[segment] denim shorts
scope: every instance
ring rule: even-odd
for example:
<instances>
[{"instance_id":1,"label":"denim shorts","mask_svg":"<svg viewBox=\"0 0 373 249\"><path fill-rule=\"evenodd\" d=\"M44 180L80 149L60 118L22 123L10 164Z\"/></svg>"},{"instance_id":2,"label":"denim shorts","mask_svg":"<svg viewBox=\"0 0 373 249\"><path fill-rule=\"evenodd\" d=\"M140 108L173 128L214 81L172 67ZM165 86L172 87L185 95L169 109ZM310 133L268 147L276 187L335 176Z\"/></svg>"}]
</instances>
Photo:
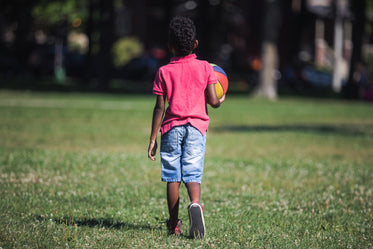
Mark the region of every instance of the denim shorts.
<instances>
[{"instance_id":1,"label":"denim shorts","mask_svg":"<svg viewBox=\"0 0 373 249\"><path fill-rule=\"evenodd\" d=\"M206 134L202 135L199 130L198 130L189 124L186 125L173 127L170 131L162 135L160 153L162 168L162 181L169 182L179 182L183 181L184 183L193 182L201 183L203 172L206 138Z\"/></svg>"}]
</instances>

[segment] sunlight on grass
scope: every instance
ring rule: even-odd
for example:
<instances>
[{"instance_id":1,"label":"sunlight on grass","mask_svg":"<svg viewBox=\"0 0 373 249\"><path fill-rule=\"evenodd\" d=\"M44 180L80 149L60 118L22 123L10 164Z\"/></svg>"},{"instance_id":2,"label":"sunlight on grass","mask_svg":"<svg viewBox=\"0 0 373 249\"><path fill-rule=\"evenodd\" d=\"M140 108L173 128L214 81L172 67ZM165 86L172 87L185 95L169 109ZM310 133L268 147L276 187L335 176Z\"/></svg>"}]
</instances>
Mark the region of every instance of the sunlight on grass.
<instances>
[{"instance_id":1,"label":"sunlight on grass","mask_svg":"<svg viewBox=\"0 0 373 249\"><path fill-rule=\"evenodd\" d=\"M220 109L209 109L211 122L208 134L204 175L202 189L202 201L204 205L207 234L205 240L189 240L188 235L188 198L185 187L181 187L180 217L183 221L184 237L168 236L164 222L168 217L165 194L165 184L160 181L160 170L159 154L155 163L148 160L146 154L154 98L147 96L6 92L0 93L0 209L3 214L0 218L0 248L218 248L371 248L373 241L372 231L373 209L373 171L371 164L373 141L373 106L368 104L329 100L281 99L274 103L234 96L228 98Z\"/></svg>"}]
</instances>

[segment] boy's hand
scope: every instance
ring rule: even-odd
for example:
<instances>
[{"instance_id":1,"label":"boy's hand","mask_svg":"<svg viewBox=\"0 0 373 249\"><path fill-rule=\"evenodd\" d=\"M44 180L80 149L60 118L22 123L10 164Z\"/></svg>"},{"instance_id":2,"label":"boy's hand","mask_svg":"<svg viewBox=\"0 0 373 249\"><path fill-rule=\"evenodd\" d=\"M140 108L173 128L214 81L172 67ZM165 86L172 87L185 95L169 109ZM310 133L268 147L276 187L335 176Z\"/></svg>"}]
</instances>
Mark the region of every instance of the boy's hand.
<instances>
[{"instance_id":1,"label":"boy's hand","mask_svg":"<svg viewBox=\"0 0 373 249\"><path fill-rule=\"evenodd\" d=\"M219 99L219 103L222 104L224 102L226 95L225 94Z\"/></svg>"},{"instance_id":2,"label":"boy's hand","mask_svg":"<svg viewBox=\"0 0 373 249\"><path fill-rule=\"evenodd\" d=\"M148 149L148 158L152 160L153 161L155 161L155 157L154 156L156 155L157 147L157 142L155 139L154 141L150 141Z\"/></svg>"}]
</instances>

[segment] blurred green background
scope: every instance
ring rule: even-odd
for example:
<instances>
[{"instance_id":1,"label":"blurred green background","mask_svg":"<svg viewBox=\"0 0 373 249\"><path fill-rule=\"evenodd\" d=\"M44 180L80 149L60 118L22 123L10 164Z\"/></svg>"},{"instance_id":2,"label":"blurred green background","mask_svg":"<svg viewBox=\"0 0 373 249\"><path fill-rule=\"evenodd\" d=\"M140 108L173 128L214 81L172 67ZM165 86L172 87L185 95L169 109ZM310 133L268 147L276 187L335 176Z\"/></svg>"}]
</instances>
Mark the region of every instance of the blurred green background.
<instances>
[{"instance_id":1,"label":"blurred green background","mask_svg":"<svg viewBox=\"0 0 373 249\"><path fill-rule=\"evenodd\" d=\"M139 92L150 92L155 72L161 66L167 63L172 56L167 49L167 26L170 19L177 14L190 17L196 23L200 44L196 51L199 58L218 64L228 73L230 82L230 93L248 93L274 99L280 95L293 94L305 96L340 97L363 100L372 100L372 38L373 0L350 1L346 0L267 0L263 1L207 0L83 0L49 1L5 0L0 2L0 88L17 89L72 91L98 91L128 93Z\"/></svg>"}]
</instances>

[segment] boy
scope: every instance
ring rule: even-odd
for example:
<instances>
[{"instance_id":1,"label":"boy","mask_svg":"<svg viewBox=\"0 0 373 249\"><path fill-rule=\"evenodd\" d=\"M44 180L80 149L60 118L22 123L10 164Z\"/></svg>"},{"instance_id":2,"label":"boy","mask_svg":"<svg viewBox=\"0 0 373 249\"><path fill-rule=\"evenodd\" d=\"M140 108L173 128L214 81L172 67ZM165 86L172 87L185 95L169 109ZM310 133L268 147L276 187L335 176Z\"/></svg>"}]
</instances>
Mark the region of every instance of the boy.
<instances>
[{"instance_id":1,"label":"boy","mask_svg":"<svg viewBox=\"0 0 373 249\"><path fill-rule=\"evenodd\" d=\"M160 152L162 168L162 181L167 182L167 199L169 214L167 226L171 234L181 234L181 221L178 217L179 209L179 189L181 181L185 183L191 203L188 208L190 223L190 236L201 238L205 236L205 229L202 205L200 203L201 185L206 138L206 134L209 122L206 101L215 109L224 101L225 95L219 100L216 95L214 84L218 81L210 64L205 61L197 60L193 50L199 45L196 36L196 29L192 21L185 17L174 17L170 23L168 33L168 47L175 57L171 59L170 63L162 67L158 71L154 81L153 93L157 95L156 103L153 112L152 127L148 152L148 157L154 161L157 148L157 134L161 129L161 145ZM165 113L165 106L166 98L169 105Z\"/></svg>"}]
</instances>

